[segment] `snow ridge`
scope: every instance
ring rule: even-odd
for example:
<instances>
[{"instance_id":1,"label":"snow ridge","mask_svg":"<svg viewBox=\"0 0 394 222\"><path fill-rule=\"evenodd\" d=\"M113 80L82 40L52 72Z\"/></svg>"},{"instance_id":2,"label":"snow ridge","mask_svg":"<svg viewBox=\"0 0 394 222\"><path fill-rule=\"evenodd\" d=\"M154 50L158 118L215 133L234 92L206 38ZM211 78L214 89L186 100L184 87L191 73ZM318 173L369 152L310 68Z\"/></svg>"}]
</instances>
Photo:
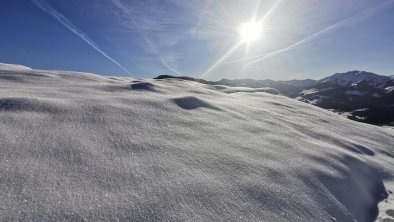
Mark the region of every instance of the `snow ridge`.
<instances>
[{"instance_id":1,"label":"snow ridge","mask_svg":"<svg viewBox=\"0 0 394 222\"><path fill-rule=\"evenodd\" d=\"M21 65L11 64L0 63L0 70L31 70L31 68Z\"/></svg>"}]
</instances>

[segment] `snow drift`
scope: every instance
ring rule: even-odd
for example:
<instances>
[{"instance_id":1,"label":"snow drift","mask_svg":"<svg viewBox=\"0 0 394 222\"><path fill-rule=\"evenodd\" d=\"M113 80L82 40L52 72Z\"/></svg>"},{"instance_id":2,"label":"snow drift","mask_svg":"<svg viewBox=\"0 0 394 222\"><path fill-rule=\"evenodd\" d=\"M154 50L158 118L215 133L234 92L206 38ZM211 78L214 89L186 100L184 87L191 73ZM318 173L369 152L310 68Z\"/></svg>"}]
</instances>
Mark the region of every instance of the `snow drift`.
<instances>
[{"instance_id":1,"label":"snow drift","mask_svg":"<svg viewBox=\"0 0 394 222\"><path fill-rule=\"evenodd\" d=\"M392 182L394 174L394 130L355 122L323 109L284 97L256 91L234 90L228 94L208 85L183 80L140 80L129 78L103 77L92 74L33 70L2 70L0 74L0 195L0 218L5 221L85 221L142 221L360 221L372 221L378 216L378 203L390 194L387 184Z\"/></svg>"},{"instance_id":2,"label":"snow drift","mask_svg":"<svg viewBox=\"0 0 394 222\"><path fill-rule=\"evenodd\" d=\"M31 70L31 68L21 65L12 64L0 63L0 70Z\"/></svg>"}]
</instances>

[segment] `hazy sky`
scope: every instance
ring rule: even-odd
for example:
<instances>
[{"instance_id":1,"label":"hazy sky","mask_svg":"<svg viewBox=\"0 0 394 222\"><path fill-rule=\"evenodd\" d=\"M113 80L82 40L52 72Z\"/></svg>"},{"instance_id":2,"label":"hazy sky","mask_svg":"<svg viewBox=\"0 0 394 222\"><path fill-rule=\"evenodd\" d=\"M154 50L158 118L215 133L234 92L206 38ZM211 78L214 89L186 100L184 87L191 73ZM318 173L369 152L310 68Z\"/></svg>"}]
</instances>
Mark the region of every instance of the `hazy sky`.
<instances>
[{"instance_id":1,"label":"hazy sky","mask_svg":"<svg viewBox=\"0 0 394 222\"><path fill-rule=\"evenodd\" d=\"M394 0L260 0L66 0L0 0L0 62L25 65L32 68L83 71L109 75L129 75L137 77L153 77L161 74L184 75L216 80L222 78L289 79L320 78L334 73L352 70L363 70L385 75L394 75ZM249 44L241 43L239 31L240 24L254 20L261 22L261 37Z\"/></svg>"}]
</instances>

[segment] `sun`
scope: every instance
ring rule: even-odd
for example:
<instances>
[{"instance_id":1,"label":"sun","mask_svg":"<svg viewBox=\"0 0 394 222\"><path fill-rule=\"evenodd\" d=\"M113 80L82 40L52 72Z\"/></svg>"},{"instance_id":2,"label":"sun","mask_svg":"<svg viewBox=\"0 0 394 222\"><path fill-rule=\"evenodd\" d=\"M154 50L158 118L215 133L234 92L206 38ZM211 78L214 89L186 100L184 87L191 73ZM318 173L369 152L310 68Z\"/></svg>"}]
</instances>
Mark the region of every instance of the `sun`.
<instances>
[{"instance_id":1,"label":"sun","mask_svg":"<svg viewBox=\"0 0 394 222\"><path fill-rule=\"evenodd\" d=\"M247 22L243 23L239 26L238 32L240 36L242 42L245 43L249 44L256 41L261 37L262 31L262 25L260 22L252 21L251 22Z\"/></svg>"}]
</instances>

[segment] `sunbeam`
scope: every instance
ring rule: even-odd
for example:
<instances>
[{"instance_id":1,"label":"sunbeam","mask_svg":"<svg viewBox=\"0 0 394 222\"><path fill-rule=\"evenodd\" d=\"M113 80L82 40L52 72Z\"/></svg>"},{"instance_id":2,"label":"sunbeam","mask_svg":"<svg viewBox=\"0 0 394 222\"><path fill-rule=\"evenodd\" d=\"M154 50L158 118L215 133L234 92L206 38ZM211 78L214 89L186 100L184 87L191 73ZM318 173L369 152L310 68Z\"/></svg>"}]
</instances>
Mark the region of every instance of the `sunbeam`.
<instances>
[{"instance_id":1,"label":"sunbeam","mask_svg":"<svg viewBox=\"0 0 394 222\"><path fill-rule=\"evenodd\" d=\"M201 75L201 78L205 78L208 74L218 66L226 59L235 51L242 45L242 42L240 41L229 50L215 63L206 71Z\"/></svg>"},{"instance_id":2,"label":"sunbeam","mask_svg":"<svg viewBox=\"0 0 394 222\"><path fill-rule=\"evenodd\" d=\"M336 28L338 28L347 24L358 18L358 17L366 14L372 12L374 12L380 9L384 6L386 5L394 2L393 0L390 0L390 1L382 3L372 8L367 9L360 12L348 18L344 19L325 28L303 39L284 48L275 51L246 58L225 62L225 64L230 64L240 62L251 61L246 64L243 68L244 71L246 67L247 67L253 64L273 56L295 49L300 46L304 44L308 43L316 39L322 35Z\"/></svg>"},{"instance_id":3,"label":"sunbeam","mask_svg":"<svg viewBox=\"0 0 394 222\"><path fill-rule=\"evenodd\" d=\"M248 21L240 23L237 30L240 38L236 44L231 48L222 56L221 56L217 62L216 62L204 72L201 76L202 78L207 76L211 72L218 67L229 57L236 51L240 48L241 45L245 45L246 52L245 56L247 56L249 52L249 48L251 44L260 40L261 36L265 34L264 31L264 23L273 13L279 4L280 0L276 1L262 17L263 18L258 18L258 10L260 6L261 1L258 1L251 19Z\"/></svg>"},{"instance_id":4,"label":"sunbeam","mask_svg":"<svg viewBox=\"0 0 394 222\"><path fill-rule=\"evenodd\" d=\"M134 17L134 16L127 7L125 7L121 1L117 0L112 0L112 3L123 12L127 15L130 20L135 28L137 29L141 37L145 42L149 48L157 58L163 66L172 72L176 74L180 74L176 69L172 67L166 62L161 54L158 49L154 46L152 42L143 31L138 22Z\"/></svg>"}]
</instances>

